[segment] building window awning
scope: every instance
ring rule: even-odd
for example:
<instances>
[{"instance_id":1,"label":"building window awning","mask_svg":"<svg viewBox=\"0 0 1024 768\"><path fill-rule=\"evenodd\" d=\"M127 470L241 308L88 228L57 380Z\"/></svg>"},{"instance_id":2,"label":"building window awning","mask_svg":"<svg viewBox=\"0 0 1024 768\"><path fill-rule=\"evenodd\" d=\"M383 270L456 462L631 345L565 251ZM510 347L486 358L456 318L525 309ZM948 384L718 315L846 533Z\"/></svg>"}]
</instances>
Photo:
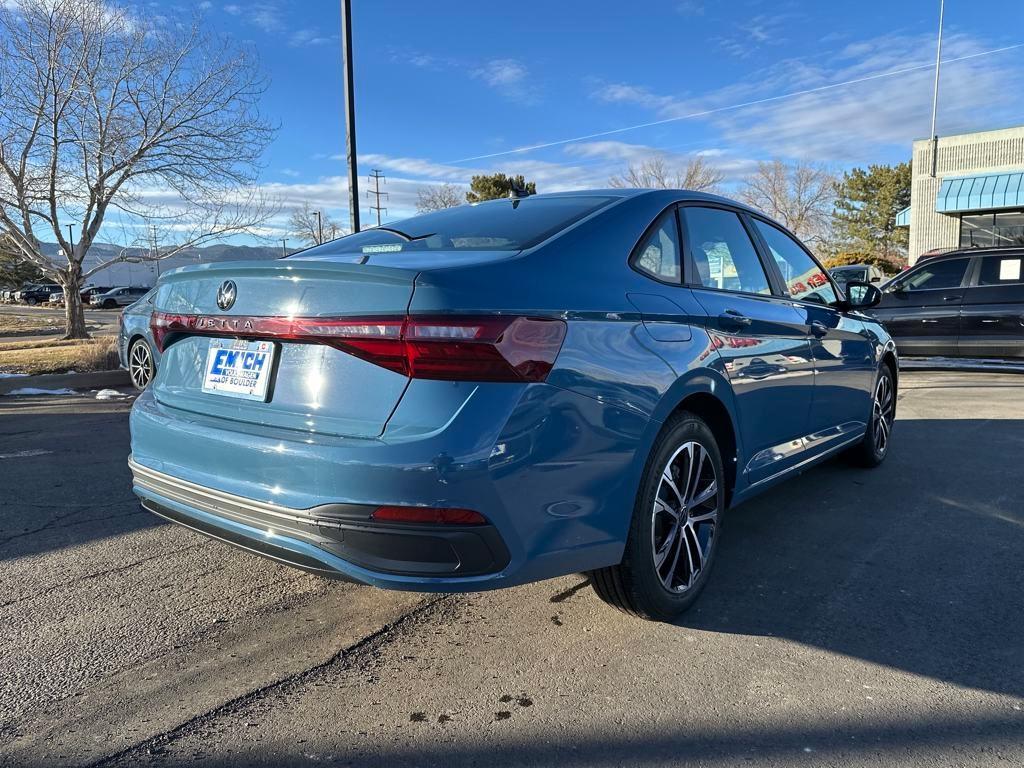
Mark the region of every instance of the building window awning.
<instances>
[{"instance_id":1,"label":"building window awning","mask_svg":"<svg viewBox=\"0 0 1024 768\"><path fill-rule=\"evenodd\" d=\"M909 227L910 225L911 207L909 206L902 210L896 215L895 224L898 227Z\"/></svg>"},{"instance_id":2,"label":"building window awning","mask_svg":"<svg viewBox=\"0 0 1024 768\"><path fill-rule=\"evenodd\" d=\"M974 211L985 211L1012 208L1024 208L1024 171L994 174L943 179L942 183L936 199L936 211L942 213L958 213Z\"/></svg>"}]
</instances>

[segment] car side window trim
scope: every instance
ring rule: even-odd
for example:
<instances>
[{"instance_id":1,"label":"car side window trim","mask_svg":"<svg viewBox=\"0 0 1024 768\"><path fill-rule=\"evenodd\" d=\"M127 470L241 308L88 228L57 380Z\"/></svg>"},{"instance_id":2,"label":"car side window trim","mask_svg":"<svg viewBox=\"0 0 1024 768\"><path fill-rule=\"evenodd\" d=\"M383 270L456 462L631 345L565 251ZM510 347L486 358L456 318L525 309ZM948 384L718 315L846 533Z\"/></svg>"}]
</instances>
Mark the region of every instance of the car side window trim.
<instances>
[{"instance_id":1,"label":"car side window trim","mask_svg":"<svg viewBox=\"0 0 1024 768\"><path fill-rule=\"evenodd\" d=\"M631 249L628 259L628 267L639 275L660 284L678 287L685 285L686 274L685 255L685 248L678 213L678 207L677 203L672 203L659 212L645 229ZM679 257L680 262L679 269L679 278L675 280L668 280L639 268L637 264L640 254L639 248L645 243L648 237L659 225L666 214L671 211L675 222L676 240L680 250Z\"/></svg>"},{"instance_id":2,"label":"car side window trim","mask_svg":"<svg viewBox=\"0 0 1024 768\"><path fill-rule=\"evenodd\" d=\"M751 227L745 219L745 211L716 201L688 200L678 202L676 214L678 226L682 234L683 266L683 285L689 288L763 299L785 299L785 295L780 295L772 272L765 267L763 255L751 231ZM694 273L695 263L688 229L683 223L683 210L690 207L718 209L735 214L739 219L761 263L771 294L766 294L705 285Z\"/></svg>"}]
</instances>

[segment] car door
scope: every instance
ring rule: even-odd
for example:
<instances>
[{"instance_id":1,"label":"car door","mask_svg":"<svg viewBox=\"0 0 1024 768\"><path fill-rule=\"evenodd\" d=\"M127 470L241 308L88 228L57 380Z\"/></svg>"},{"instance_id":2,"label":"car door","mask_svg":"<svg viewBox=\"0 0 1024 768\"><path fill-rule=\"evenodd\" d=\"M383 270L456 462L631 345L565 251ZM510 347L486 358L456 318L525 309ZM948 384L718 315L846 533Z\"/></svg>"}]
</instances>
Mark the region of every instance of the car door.
<instances>
[{"instance_id":1,"label":"car door","mask_svg":"<svg viewBox=\"0 0 1024 768\"><path fill-rule=\"evenodd\" d=\"M722 370L731 383L737 406L737 422L744 450L742 470L750 483L757 483L801 461L802 437L806 434L814 383L810 346L804 323L791 301L773 293L769 276L748 227L738 212L729 208L702 204L683 204L679 210L684 236L687 281L694 296L707 313L706 327L718 354Z\"/></svg>"},{"instance_id":2,"label":"car door","mask_svg":"<svg viewBox=\"0 0 1024 768\"><path fill-rule=\"evenodd\" d=\"M870 313L883 323L896 342L898 350L903 355L956 355L960 323L960 313L970 256L952 258L932 258L910 270L886 286L880 303Z\"/></svg>"},{"instance_id":3,"label":"car door","mask_svg":"<svg viewBox=\"0 0 1024 768\"><path fill-rule=\"evenodd\" d=\"M962 303L960 333L958 343L958 355L966 357L1024 357L1024 250L1010 253L976 256L976 264Z\"/></svg>"},{"instance_id":4,"label":"car door","mask_svg":"<svg viewBox=\"0 0 1024 768\"><path fill-rule=\"evenodd\" d=\"M751 217L762 247L770 258L766 259L776 271L783 290L800 314L809 334L815 381L807 440L807 451L811 454L832 449L837 443L862 433L869 417L876 369L873 338L867 333L864 321L838 308L840 294L826 272L803 245L786 231L763 219Z\"/></svg>"}]
</instances>

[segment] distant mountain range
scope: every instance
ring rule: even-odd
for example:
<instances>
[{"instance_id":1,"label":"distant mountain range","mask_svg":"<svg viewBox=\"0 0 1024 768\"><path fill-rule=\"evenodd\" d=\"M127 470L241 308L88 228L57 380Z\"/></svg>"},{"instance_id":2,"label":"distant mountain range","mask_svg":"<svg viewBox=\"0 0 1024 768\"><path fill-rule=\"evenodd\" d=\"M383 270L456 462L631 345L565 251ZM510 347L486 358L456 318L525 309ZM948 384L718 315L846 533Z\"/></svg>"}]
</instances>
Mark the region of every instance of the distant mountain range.
<instances>
[{"instance_id":1,"label":"distant mountain range","mask_svg":"<svg viewBox=\"0 0 1024 768\"><path fill-rule=\"evenodd\" d=\"M282 257L282 249L277 246L252 246L221 244L214 244L209 246L187 249L176 255L160 261L160 270L164 271L189 264L245 260L267 260ZM84 267L89 270L96 265L117 257L124 250L122 246L106 243L94 243L86 257ZM128 248L126 256L129 261L148 261L149 251L144 248ZM55 243L42 243L43 254L52 258L59 257L59 246Z\"/></svg>"}]
</instances>

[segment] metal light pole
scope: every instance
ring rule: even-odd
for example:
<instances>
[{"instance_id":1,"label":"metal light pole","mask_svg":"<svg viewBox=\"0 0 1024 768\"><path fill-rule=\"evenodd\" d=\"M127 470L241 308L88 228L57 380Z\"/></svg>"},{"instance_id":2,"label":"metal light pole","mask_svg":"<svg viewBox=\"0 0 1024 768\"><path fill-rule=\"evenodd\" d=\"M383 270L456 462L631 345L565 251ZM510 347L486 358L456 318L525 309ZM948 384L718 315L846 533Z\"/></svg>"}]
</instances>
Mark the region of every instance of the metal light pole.
<instances>
[{"instance_id":1,"label":"metal light pole","mask_svg":"<svg viewBox=\"0 0 1024 768\"><path fill-rule=\"evenodd\" d=\"M358 195L357 157L355 123L353 73L353 62L351 16L351 0L341 0L342 48L344 87L346 138L346 159L348 168L349 190L350 225L353 233L360 232Z\"/></svg>"},{"instance_id":2,"label":"metal light pole","mask_svg":"<svg viewBox=\"0 0 1024 768\"><path fill-rule=\"evenodd\" d=\"M71 223L67 225L69 240L70 248L73 256L74 252L73 227Z\"/></svg>"},{"instance_id":3,"label":"metal light pole","mask_svg":"<svg viewBox=\"0 0 1024 768\"><path fill-rule=\"evenodd\" d=\"M317 241L317 245L323 244L323 234L322 217L320 211L313 211L317 218L317 230L318 234Z\"/></svg>"},{"instance_id":4,"label":"metal light pole","mask_svg":"<svg viewBox=\"0 0 1024 768\"><path fill-rule=\"evenodd\" d=\"M937 144L938 138L936 130L937 114L937 108L939 89L944 9L944 0L940 0L940 9L936 59L933 98L933 105L931 123L932 152L930 176L935 178L937 169Z\"/></svg>"},{"instance_id":5,"label":"metal light pole","mask_svg":"<svg viewBox=\"0 0 1024 768\"><path fill-rule=\"evenodd\" d=\"M287 239L283 237L282 242L282 258L285 258L287 255Z\"/></svg>"}]
</instances>

